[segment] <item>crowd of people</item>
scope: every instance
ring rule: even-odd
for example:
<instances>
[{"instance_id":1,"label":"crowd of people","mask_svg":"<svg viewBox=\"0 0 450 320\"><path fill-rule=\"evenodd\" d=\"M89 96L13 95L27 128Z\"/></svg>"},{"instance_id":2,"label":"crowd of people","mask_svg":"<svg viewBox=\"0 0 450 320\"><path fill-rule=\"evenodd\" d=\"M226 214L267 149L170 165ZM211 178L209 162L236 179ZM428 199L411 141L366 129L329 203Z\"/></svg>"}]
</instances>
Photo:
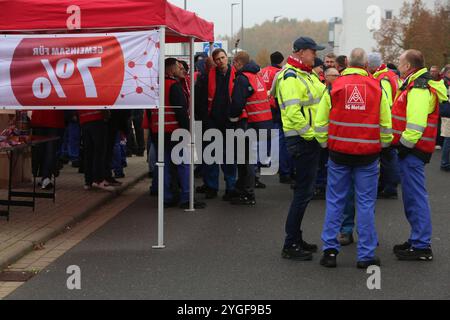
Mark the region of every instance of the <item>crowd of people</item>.
<instances>
[{"instance_id":1,"label":"crowd of people","mask_svg":"<svg viewBox=\"0 0 450 320\"><path fill-rule=\"evenodd\" d=\"M321 264L326 267L336 267L340 247L354 243L355 215L358 229L358 269L381 263L375 252L378 242L375 226L375 199L398 199L398 189L401 185L406 216L411 226L411 235L406 243L394 247L395 255L402 260L432 260L431 239L431 216L425 181L425 168L436 148L442 148L441 170L450 172L450 106L448 100L448 90L450 83L450 64L440 70L436 67L426 68L422 52L407 49L400 58L398 66L384 63L379 52L366 53L363 49L354 49L348 57L328 54L321 60L317 53L324 49L311 38L301 37L294 42L292 54L286 59L279 51L270 55L271 65L261 69L245 51L237 52L231 62L225 50L216 48L211 57L200 55L196 56L195 78L190 80L188 63L169 57L165 62L165 116L164 203L166 208L177 206L184 209L189 208L189 164L173 164L171 153L176 143L170 138L177 129L189 130L190 116L201 122L203 130L217 129L225 136L226 129L265 131L278 128L279 155L279 183L291 185L293 198L286 220L286 237L282 252L282 258L305 261L311 259L319 246L304 241L301 222L311 199L326 199L326 214L322 237L324 243ZM41 188L49 188L59 162L55 154L68 158L74 166L80 166L85 175L85 189L96 188L112 191L124 175L123 168L126 164L126 157L132 155L143 156L147 147L149 170L153 177L150 194L158 195L158 177L155 173L158 144L158 111L83 111L74 112L52 111L33 111L32 126L35 133L41 135L61 135L63 143L50 143L34 151L35 174L42 177ZM246 138L245 163L229 162L197 165L196 176L204 181L195 190L207 200L219 197L219 177L222 170L225 184L222 200L238 206L255 206L257 201L255 189L267 188L257 173L268 163L253 164L250 160L259 143ZM191 80L195 86L195 114L189 113ZM193 206L197 209L206 208L206 203L196 200ZM144 128L149 129L148 144L144 146ZM227 144L224 138L223 151L226 160ZM203 149L207 148L212 142L203 142Z\"/></svg>"}]
</instances>

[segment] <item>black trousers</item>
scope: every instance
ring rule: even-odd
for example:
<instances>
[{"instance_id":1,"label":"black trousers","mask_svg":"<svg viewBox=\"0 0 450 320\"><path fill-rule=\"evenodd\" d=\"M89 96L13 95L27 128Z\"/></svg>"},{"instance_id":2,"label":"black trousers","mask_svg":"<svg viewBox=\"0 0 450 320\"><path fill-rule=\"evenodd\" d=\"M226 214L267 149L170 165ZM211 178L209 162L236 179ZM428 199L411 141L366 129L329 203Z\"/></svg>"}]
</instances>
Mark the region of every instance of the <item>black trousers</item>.
<instances>
[{"instance_id":1,"label":"black trousers","mask_svg":"<svg viewBox=\"0 0 450 320\"><path fill-rule=\"evenodd\" d=\"M42 144L40 144L32 148L32 167L34 177L50 178L56 173L57 157L57 153L59 142L57 141L53 141ZM33 128L32 131L34 136L40 136L49 137L60 136L61 129L51 128Z\"/></svg>"},{"instance_id":2,"label":"black trousers","mask_svg":"<svg viewBox=\"0 0 450 320\"><path fill-rule=\"evenodd\" d=\"M144 131L142 127L143 118L144 112L143 110L132 110L130 119L128 123L128 127L129 133L127 137L127 152L133 154L144 153L145 149ZM134 131L133 129L134 126Z\"/></svg>"},{"instance_id":3,"label":"black trousers","mask_svg":"<svg viewBox=\"0 0 450 320\"><path fill-rule=\"evenodd\" d=\"M107 124L103 121L95 121L93 122L89 122L82 125L83 148L84 154L84 166L85 184L89 185L95 182L97 183L105 180L105 166L107 142Z\"/></svg>"}]
</instances>

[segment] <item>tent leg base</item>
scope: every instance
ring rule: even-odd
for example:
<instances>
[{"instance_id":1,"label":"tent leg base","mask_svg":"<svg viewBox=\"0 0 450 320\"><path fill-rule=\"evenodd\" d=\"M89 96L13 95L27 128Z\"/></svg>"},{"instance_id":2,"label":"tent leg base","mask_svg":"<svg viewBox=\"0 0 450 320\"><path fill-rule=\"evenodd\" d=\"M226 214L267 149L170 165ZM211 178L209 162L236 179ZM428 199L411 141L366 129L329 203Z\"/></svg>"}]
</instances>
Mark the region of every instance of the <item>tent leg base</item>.
<instances>
[{"instance_id":1,"label":"tent leg base","mask_svg":"<svg viewBox=\"0 0 450 320\"><path fill-rule=\"evenodd\" d=\"M157 246L152 246L152 249L159 250L164 249L167 247L164 245L155 245Z\"/></svg>"},{"instance_id":2,"label":"tent leg base","mask_svg":"<svg viewBox=\"0 0 450 320\"><path fill-rule=\"evenodd\" d=\"M184 212L194 212L197 210L193 209L188 209L184 210Z\"/></svg>"}]
</instances>

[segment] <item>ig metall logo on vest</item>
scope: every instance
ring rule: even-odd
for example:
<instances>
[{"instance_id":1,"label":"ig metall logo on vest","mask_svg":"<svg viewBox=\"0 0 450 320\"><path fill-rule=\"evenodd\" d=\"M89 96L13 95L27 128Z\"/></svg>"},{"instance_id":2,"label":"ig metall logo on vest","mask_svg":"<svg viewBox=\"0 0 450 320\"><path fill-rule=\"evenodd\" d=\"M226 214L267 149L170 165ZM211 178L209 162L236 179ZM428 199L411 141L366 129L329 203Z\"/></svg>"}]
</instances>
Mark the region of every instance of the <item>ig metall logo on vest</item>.
<instances>
[{"instance_id":1,"label":"ig metall logo on vest","mask_svg":"<svg viewBox=\"0 0 450 320\"><path fill-rule=\"evenodd\" d=\"M367 93L367 89L366 85L362 84L349 84L345 86L346 98L346 103L345 108L346 110L365 111L366 109Z\"/></svg>"}]
</instances>

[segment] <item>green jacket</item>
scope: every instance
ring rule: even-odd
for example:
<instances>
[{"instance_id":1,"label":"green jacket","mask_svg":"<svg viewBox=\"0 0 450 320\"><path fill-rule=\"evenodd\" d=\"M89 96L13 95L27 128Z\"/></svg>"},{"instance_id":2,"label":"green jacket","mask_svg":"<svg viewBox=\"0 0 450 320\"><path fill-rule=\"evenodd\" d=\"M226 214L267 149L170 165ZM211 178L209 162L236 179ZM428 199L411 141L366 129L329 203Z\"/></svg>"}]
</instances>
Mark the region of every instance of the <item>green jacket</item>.
<instances>
[{"instance_id":1,"label":"green jacket","mask_svg":"<svg viewBox=\"0 0 450 320\"><path fill-rule=\"evenodd\" d=\"M309 141L314 139L314 121L318 105L325 90L325 85L321 83L319 79L311 74L301 70L287 63L285 67L278 75L275 86L275 96L279 104L280 108L283 125L283 130L285 133L286 137L299 136Z\"/></svg>"},{"instance_id":2,"label":"green jacket","mask_svg":"<svg viewBox=\"0 0 450 320\"><path fill-rule=\"evenodd\" d=\"M406 142L405 147L413 148L422 137L424 131L427 126L428 120L428 116L434 112L436 107L436 99L442 102L447 100L447 90L443 81L435 81L431 80L427 83L437 91L437 98L429 89L423 88L412 88L409 92L407 98L407 123L409 125L402 135L402 141ZM405 90L408 85L429 71L425 67L408 78L407 82L403 84L398 94ZM417 128L417 130L411 128L413 127Z\"/></svg>"},{"instance_id":3,"label":"green jacket","mask_svg":"<svg viewBox=\"0 0 450 320\"><path fill-rule=\"evenodd\" d=\"M327 90L320 103L315 121L316 138L322 147L326 147L328 140L328 135L329 117L332 106L330 94ZM380 135L382 146L387 148L393 141L391 110L386 95L382 93L382 97L380 107L380 121L381 131ZM349 67L343 71L343 76L347 75L356 74L364 76L368 76L368 73L362 69Z\"/></svg>"}]
</instances>

